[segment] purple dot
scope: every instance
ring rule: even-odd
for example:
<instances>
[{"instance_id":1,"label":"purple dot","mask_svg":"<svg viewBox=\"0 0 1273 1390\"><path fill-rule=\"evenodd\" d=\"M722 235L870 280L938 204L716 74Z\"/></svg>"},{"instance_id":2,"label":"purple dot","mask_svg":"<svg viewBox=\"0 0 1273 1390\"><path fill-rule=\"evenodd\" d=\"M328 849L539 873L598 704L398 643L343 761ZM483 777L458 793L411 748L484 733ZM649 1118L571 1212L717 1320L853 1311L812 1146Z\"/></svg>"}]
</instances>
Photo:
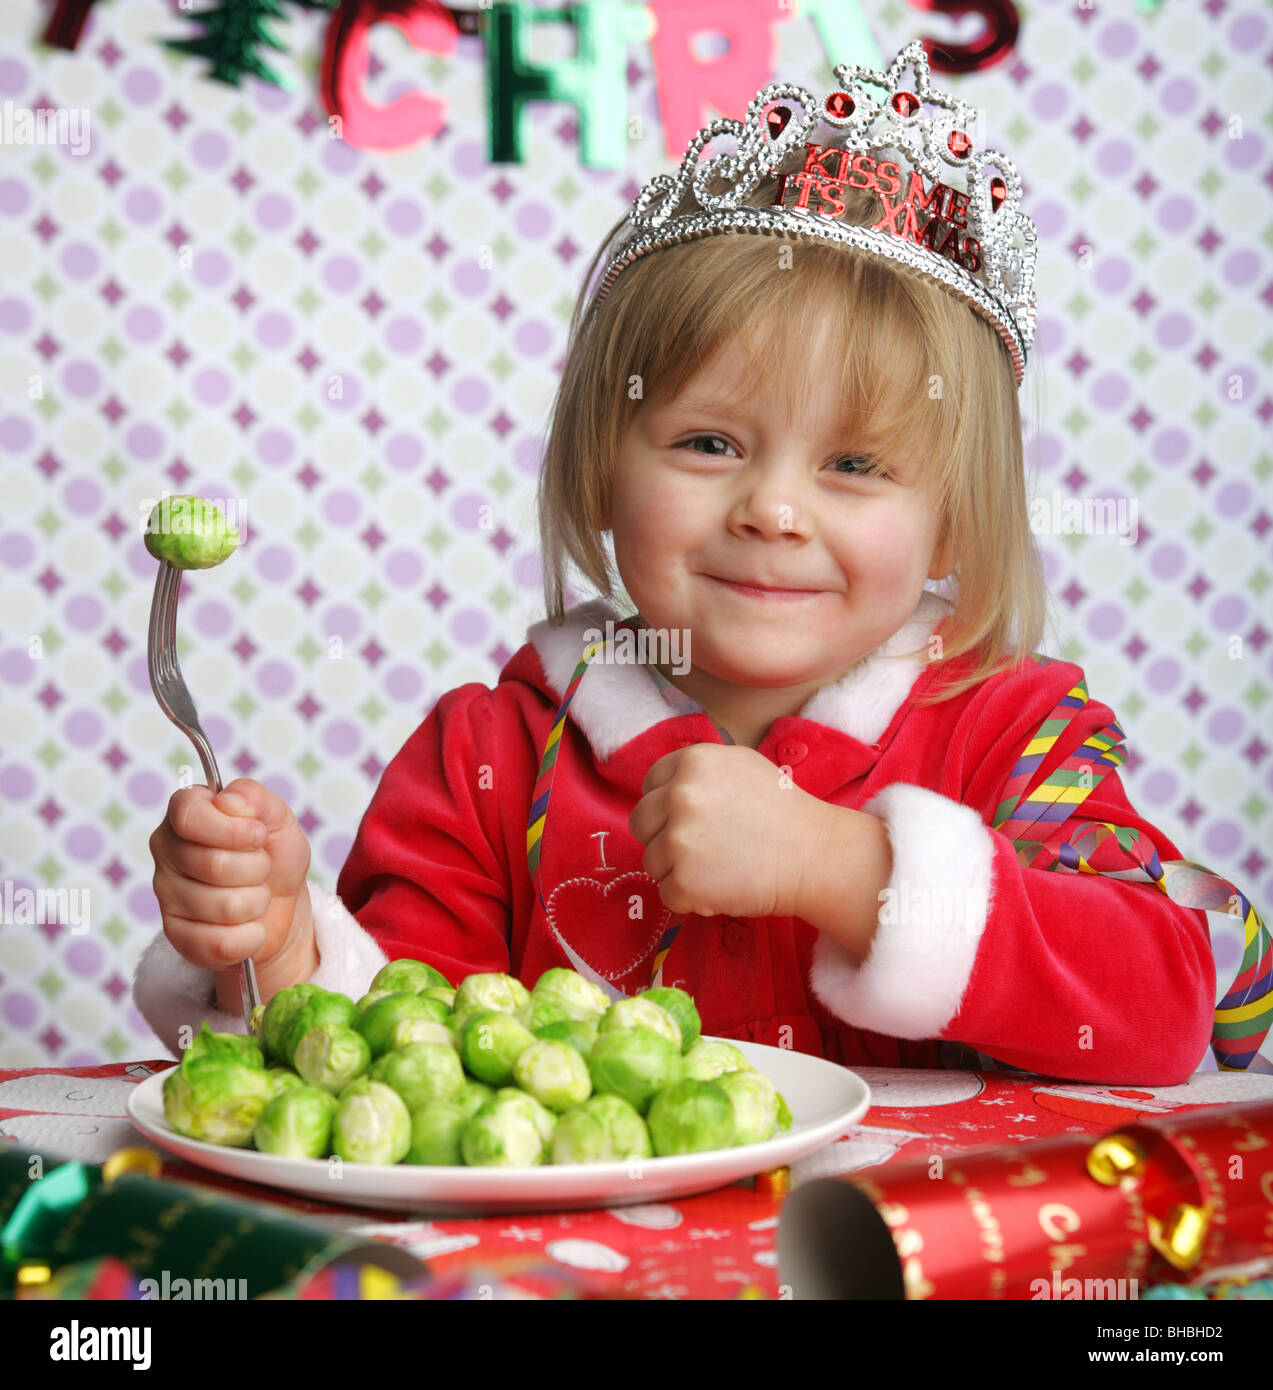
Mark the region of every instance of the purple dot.
<instances>
[{"instance_id":1,"label":"purple dot","mask_svg":"<svg viewBox=\"0 0 1273 1390\"><path fill-rule=\"evenodd\" d=\"M30 768L22 764L12 763L0 769L0 793L8 800L16 801L26 799L35 788L35 778Z\"/></svg>"},{"instance_id":2,"label":"purple dot","mask_svg":"<svg viewBox=\"0 0 1273 1390\"><path fill-rule=\"evenodd\" d=\"M452 501L451 516L456 525L464 529L477 530L482 519L481 507L489 505L481 495L469 492L457 495Z\"/></svg>"},{"instance_id":3,"label":"purple dot","mask_svg":"<svg viewBox=\"0 0 1273 1390\"><path fill-rule=\"evenodd\" d=\"M1150 566L1156 577L1165 580L1174 578L1180 573L1184 566L1186 558L1183 548L1176 543L1168 541L1158 546L1151 555Z\"/></svg>"},{"instance_id":4,"label":"purple dot","mask_svg":"<svg viewBox=\"0 0 1273 1390\"><path fill-rule=\"evenodd\" d=\"M233 623L234 615L229 606L219 600L207 599L195 605L194 624L198 631L209 638L221 637L228 633Z\"/></svg>"},{"instance_id":5,"label":"purple dot","mask_svg":"<svg viewBox=\"0 0 1273 1390\"><path fill-rule=\"evenodd\" d=\"M1217 389L1222 401L1247 400L1257 388L1258 381L1256 371L1249 366L1231 365L1222 372L1217 382Z\"/></svg>"},{"instance_id":6,"label":"purple dot","mask_svg":"<svg viewBox=\"0 0 1273 1390\"><path fill-rule=\"evenodd\" d=\"M0 562L7 568L18 568L30 565L35 555L35 547L32 538L23 532L12 531L0 536Z\"/></svg>"},{"instance_id":7,"label":"purple dot","mask_svg":"<svg viewBox=\"0 0 1273 1390\"><path fill-rule=\"evenodd\" d=\"M96 711L89 709L77 709L68 714L63 723L63 733L68 741L80 747L87 747L99 742L103 733L103 722L101 717Z\"/></svg>"},{"instance_id":8,"label":"purple dot","mask_svg":"<svg viewBox=\"0 0 1273 1390\"><path fill-rule=\"evenodd\" d=\"M1210 611L1210 620L1214 629L1219 632L1233 632L1247 620L1247 602L1241 595L1229 594L1217 598Z\"/></svg>"},{"instance_id":9,"label":"purple dot","mask_svg":"<svg viewBox=\"0 0 1273 1390\"><path fill-rule=\"evenodd\" d=\"M128 683L132 689L146 696L153 698L149 682L147 658L143 653L126 662L125 670ZM152 557L150 561L152 573L154 568L154 561Z\"/></svg>"},{"instance_id":10,"label":"purple dot","mask_svg":"<svg viewBox=\"0 0 1273 1390\"><path fill-rule=\"evenodd\" d=\"M489 288L492 277L491 272L480 267L474 258L457 262L451 277L452 285L456 292L470 298L474 298L485 292Z\"/></svg>"},{"instance_id":11,"label":"purple dot","mask_svg":"<svg viewBox=\"0 0 1273 1390\"><path fill-rule=\"evenodd\" d=\"M531 319L520 324L514 333L514 341L519 351L528 356L538 356L548 349L552 341L551 332L542 321Z\"/></svg>"},{"instance_id":12,"label":"purple dot","mask_svg":"<svg viewBox=\"0 0 1273 1390\"><path fill-rule=\"evenodd\" d=\"M1105 56L1116 59L1127 56L1136 46L1138 41L1137 30L1133 25L1119 20L1106 25L1099 35L1099 44L1101 51Z\"/></svg>"},{"instance_id":13,"label":"purple dot","mask_svg":"<svg viewBox=\"0 0 1273 1390\"><path fill-rule=\"evenodd\" d=\"M338 873L347 859L353 842L352 836L345 834L334 834L324 838L323 845L321 851L324 863L332 870Z\"/></svg>"},{"instance_id":14,"label":"purple dot","mask_svg":"<svg viewBox=\"0 0 1273 1390\"><path fill-rule=\"evenodd\" d=\"M262 664L257 673L257 684L262 693L271 698L282 697L289 693L294 686L295 674L290 664L281 660L269 660Z\"/></svg>"},{"instance_id":15,"label":"purple dot","mask_svg":"<svg viewBox=\"0 0 1273 1390\"><path fill-rule=\"evenodd\" d=\"M486 152L484 144L478 141L459 142L453 147L452 162L455 172L463 176L475 175L486 169Z\"/></svg>"},{"instance_id":16,"label":"purple dot","mask_svg":"<svg viewBox=\"0 0 1273 1390\"><path fill-rule=\"evenodd\" d=\"M1264 18L1257 14L1244 14L1235 18L1231 24L1228 33L1229 44L1235 52L1249 52L1262 46L1265 41L1266 30Z\"/></svg>"},{"instance_id":17,"label":"purple dot","mask_svg":"<svg viewBox=\"0 0 1273 1390\"><path fill-rule=\"evenodd\" d=\"M209 289L216 288L224 284L230 274L231 266L228 257L217 249L204 249L196 254L193 267L194 275L199 284Z\"/></svg>"},{"instance_id":18,"label":"purple dot","mask_svg":"<svg viewBox=\"0 0 1273 1390\"><path fill-rule=\"evenodd\" d=\"M0 1013L13 1028L28 1029L33 1025L37 1015L37 1004L33 995L25 991L13 990L0 997Z\"/></svg>"},{"instance_id":19,"label":"purple dot","mask_svg":"<svg viewBox=\"0 0 1273 1390\"><path fill-rule=\"evenodd\" d=\"M344 293L354 288L359 283L360 271L357 263L351 256L339 255L328 259L322 270L324 282L335 292Z\"/></svg>"},{"instance_id":20,"label":"purple dot","mask_svg":"<svg viewBox=\"0 0 1273 1390\"><path fill-rule=\"evenodd\" d=\"M264 195L257 203L255 212L258 223L265 229L273 231L283 228L292 220L294 211L291 201L281 193L271 192Z\"/></svg>"},{"instance_id":21,"label":"purple dot","mask_svg":"<svg viewBox=\"0 0 1273 1390\"><path fill-rule=\"evenodd\" d=\"M1057 82L1044 82L1034 89L1032 96L1033 109L1039 118L1045 120L1053 120L1061 117L1068 108L1070 95L1064 85Z\"/></svg>"},{"instance_id":22,"label":"purple dot","mask_svg":"<svg viewBox=\"0 0 1273 1390\"><path fill-rule=\"evenodd\" d=\"M1196 103L1198 94L1196 84L1188 77L1176 77L1169 81L1161 88L1160 103L1163 111L1176 116L1190 111Z\"/></svg>"},{"instance_id":23,"label":"purple dot","mask_svg":"<svg viewBox=\"0 0 1273 1390\"><path fill-rule=\"evenodd\" d=\"M356 638L361 629L361 618L357 609L349 605L332 605L324 615L324 630L327 635L337 635L347 642Z\"/></svg>"},{"instance_id":24,"label":"purple dot","mask_svg":"<svg viewBox=\"0 0 1273 1390\"><path fill-rule=\"evenodd\" d=\"M68 968L76 975L89 978L95 977L101 970L104 957L103 949L96 942L86 939L73 939L63 953L63 959Z\"/></svg>"},{"instance_id":25,"label":"purple dot","mask_svg":"<svg viewBox=\"0 0 1273 1390\"><path fill-rule=\"evenodd\" d=\"M100 387L100 374L95 364L82 359L76 359L67 362L63 370L62 377L63 384L68 393L79 398L85 398L95 393Z\"/></svg>"},{"instance_id":26,"label":"purple dot","mask_svg":"<svg viewBox=\"0 0 1273 1390\"><path fill-rule=\"evenodd\" d=\"M1224 485L1217 494L1215 500L1216 511L1224 517L1235 517L1245 511L1250 505L1251 493L1249 485L1242 480L1236 480Z\"/></svg>"},{"instance_id":27,"label":"purple dot","mask_svg":"<svg viewBox=\"0 0 1273 1390\"><path fill-rule=\"evenodd\" d=\"M532 590L541 587L543 581L542 564L542 557L538 547L517 556L513 563L512 570L515 581L521 588Z\"/></svg>"},{"instance_id":28,"label":"purple dot","mask_svg":"<svg viewBox=\"0 0 1273 1390\"><path fill-rule=\"evenodd\" d=\"M1176 428L1167 428L1157 433L1152 440L1152 454L1156 461L1165 465L1175 465L1187 456L1189 448L1189 436L1184 430Z\"/></svg>"},{"instance_id":29,"label":"purple dot","mask_svg":"<svg viewBox=\"0 0 1273 1390\"><path fill-rule=\"evenodd\" d=\"M398 471L405 471L415 468L420 461L422 452L418 439L406 434L396 434L386 441L384 455L391 467Z\"/></svg>"},{"instance_id":30,"label":"purple dot","mask_svg":"<svg viewBox=\"0 0 1273 1390\"><path fill-rule=\"evenodd\" d=\"M1175 349L1186 345L1193 335L1193 325L1189 316L1181 312L1173 311L1163 315L1155 327L1155 337L1159 344L1166 349Z\"/></svg>"},{"instance_id":31,"label":"purple dot","mask_svg":"<svg viewBox=\"0 0 1273 1390\"><path fill-rule=\"evenodd\" d=\"M124 209L130 220L137 224L148 225L156 220L162 209L162 204L158 195L151 188L139 187L130 191L124 201Z\"/></svg>"},{"instance_id":32,"label":"purple dot","mask_svg":"<svg viewBox=\"0 0 1273 1390\"><path fill-rule=\"evenodd\" d=\"M1134 162L1134 149L1128 141L1121 139L1106 141L1098 150L1096 160L1097 168L1108 177L1114 177L1126 174L1131 168Z\"/></svg>"},{"instance_id":33,"label":"purple dot","mask_svg":"<svg viewBox=\"0 0 1273 1390\"><path fill-rule=\"evenodd\" d=\"M1157 693L1167 693L1180 683L1182 675L1182 665L1173 657L1161 657L1150 663L1145 672L1145 679L1149 689Z\"/></svg>"},{"instance_id":34,"label":"purple dot","mask_svg":"<svg viewBox=\"0 0 1273 1390\"><path fill-rule=\"evenodd\" d=\"M11 96L16 96L24 90L28 79L26 69L16 58L5 57L0 60L0 94Z\"/></svg>"},{"instance_id":35,"label":"purple dot","mask_svg":"<svg viewBox=\"0 0 1273 1390\"><path fill-rule=\"evenodd\" d=\"M21 299L11 296L0 301L0 331L15 335L25 332L30 326L32 317L30 307Z\"/></svg>"},{"instance_id":36,"label":"purple dot","mask_svg":"<svg viewBox=\"0 0 1273 1390\"><path fill-rule=\"evenodd\" d=\"M85 824L69 828L63 842L68 854L81 862L96 858L101 852L104 840L100 830L94 825Z\"/></svg>"},{"instance_id":37,"label":"purple dot","mask_svg":"<svg viewBox=\"0 0 1273 1390\"><path fill-rule=\"evenodd\" d=\"M521 472L533 475L538 472L542 460L544 444L542 440L527 436L518 440L514 447L513 454L515 464Z\"/></svg>"},{"instance_id":38,"label":"purple dot","mask_svg":"<svg viewBox=\"0 0 1273 1390\"><path fill-rule=\"evenodd\" d=\"M127 431L125 441L128 450L138 459L149 460L155 459L161 451L163 444L162 437L156 426L142 421Z\"/></svg>"},{"instance_id":39,"label":"purple dot","mask_svg":"<svg viewBox=\"0 0 1273 1390\"><path fill-rule=\"evenodd\" d=\"M268 581L284 581L292 575L295 565L295 558L292 552L285 546L274 544L265 547L257 551L256 559L259 576Z\"/></svg>"},{"instance_id":40,"label":"purple dot","mask_svg":"<svg viewBox=\"0 0 1273 1390\"><path fill-rule=\"evenodd\" d=\"M1158 222L1164 231L1176 234L1183 233L1195 220L1197 212L1193 199L1185 195L1176 195L1165 198L1158 210Z\"/></svg>"},{"instance_id":41,"label":"purple dot","mask_svg":"<svg viewBox=\"0 0 1273 1390\"><path fill-rule=\"evenodd\" d=\"M1225 161L1231 168L1243 172L1250 170L1262 161L1265 153L1263 141L1252 131L1247 129L1241 139L1232 139L1222 142L1222 147L1225 151Z\"/></svg>"},{"instance_id":42,"label":"purple dot","mask_svg":"<svg viewBox=\"0 0 1273 1390\"><path fill-rule=\"evenodd\" d=\"M140 343L152 342L159 334L163 325L162 318L153 307L146 305L138 305L128 312L124 320L125 330L133 341Z\"/></svg>"},{"instance_id":43,"label":"purple dot","mask_svg":"<svg viewBox=\"0 0 1273 1390\"><path fill-rule=\"evenodd\" d=\"M323 513L333 525L347 525L356 522L361 514L362 506L358 495L350 489L338 488L330 491L323 500Z\"/></svg>"},{"instance_id":44,"label":"purple dot","mask_svg":"<svg viewBox=\"0 0 1273 1390\"><path fill-rule=\"evenodd\" d=\"M359 153L342 140L328 140L322 158L324 164L330 173L343 174L357 167L359 160Z\"/></svg>"},{"instance_id":45,"label":"purple dot","mask_svg":"<svg viewBox=\"0 0 1273 1390\"><path fill-rule=\"evenodd\" d=\"M410 587L418 582L423 572L423 566L420 557L413 551L403 549L392 552L386 557L385 570L387 577L398 587Z\"/></svg>"},{"instance_id":46,"label":"purple dot","mask_svg":"<svg viewBox=\"0 0 1273 1390\"><path fill-rule=\"evenodd\" d=\"M1095 404L1105 410L1116 410L1127 400L1131 388L1125 377L1118 373L1110 372L1098 376L1093 384L1092 397Z\"/></svg>"},{"instance_id":47,"label":"purple dot","mask_svg":"<svg viewBox=\"0 0 1273 1390\"><path fill-rule=\"evenodd\" d=\"M1239 827L1233 820L1221 820L1208 827L1204 839L1206 850L1210 855L1225 856L1237 851L1243 838Z\"/></svg>"},{"instance_id":48,"label":"purple dot","mask_svg":"<svg viewBox=\"0 0 1273 1390\"><path fill-rule=\"evenodd\" d=\"M273 774L259 778L260 782L291 806L295 799L295 788L293 782L285 774Z\"/></svg>"},{"instance_id":49,"label":"purple dot","mask_svg":"<svg viewBox=\"0 0 1273 1390\"><path fill-rule=\"evenodd\" d=\"M475 608L468 608L456 612L451 619L450 628L455 640L463 645L474 646L485 641L489 632L489 619L485 613Z\"/></svg>"},{"instance_id":50,"label":"purple dot","mask_svg":"<svg viewBox=\"0 0 1273 1390\"><path fill-rule=\"evenodd\" d=\"M1229 707L1219 709L1213 712L1207 721L1206 728L1212 741L1219 744L1229 744L1243 732L1244 722L1238 711Z\"/></svg>"},{"instance_id":51,"label":"purple dot","mask_svg":"<svg viewBox=\"0 0 1273 1390\"><path fill-rule=\"evenodd\" d=\"M1222 273L1227 282L1239 288L1250 286L1260 272L1260 259L1254 251L1246 248L1234 250L1221 263Z\"/></svg>"},{"instance_id":52,"label":"purple dot","mask_svg":"<svg viewBox=\"0 0 1273 1390\"><path fill-rule=\"evenodd\" d=\"M126 899L128 914L134 919L141 922L154 922L160 920L160 912L158 902L152 885L148 880L145 886L134 889Z\"/></svg>"},{"instance_id":53,"label":"purple dot","mask_svg":"<svg viewBox=\"0 0 1273 1390\"><path fill-rule=\"evenodd\" d=\"M327 408L338 411L348 411L356 407L361 399L361 388L356 377L348 371L329 372L325 380L319 378L315 384L322 402Z\"/></svg>"},{"instance_id":54,"label":"purple dot","mask_svg":"<svg viewBox=\"0 0 1273 1390\"><path fill-rule=\"evenodd\" d=\"M421 678L416 670L406 665L399 665L390 669L384 676L384 687L391 698L403 702L415 700L418 696L422 686Z\"/></svg>"},{"instance_id":55,"label":"purple dot","mask_svg":"<svg viewBox=\"0 0 1273 1390\"><path fill-rule=\"evenodd\" d=\"M2 179L0 183L0 213L18 217L27 210L30 200L30 194L26 186L16 179Z\"/></svg>"},{"instance_id":56,"label":"purple dot","mask_svg":"<svg viewBox=\"0 0 1273 1390\"><path fill-rule=\"evenodd\" d=\"M1039 319L1035 337L1036 350L1042 354L1049 355L1055 353L1066 340L1066 328L1060 321L1044 313Z\"/></svg>"},{"instance_id":57,"label":"purple dot","mask_svg":"<svg viewBox=\"0 0 1273 1390\"><path fill-rule=\"evenodd\" d=\"M124 91L134 104L143 105L153 101L160 91L161 84L157 75L152 69L143 67L134 67L126 75L124 81Z\"/></svg>"},{"instance_id":58,"label":"purple dot","mask_svg":"<svg viewBox=\"0 0 1273 1390\"><path fill-rule=\"evenodd\" d=\"M540 201L526 201L518 208L514 219L515 225L522 236L527 239L536 239L545 235L553 225L554 218L551 210Z\"/></svg>"},{"instance_id":59,"label":"purple dot","mask_svg":"<svg viewBox=\"0 0 1273 1390\"><path fill-rule=\"evenodd\" d=\"M484 409L488 404L490 397L490 389L488 383L480 377L470 375L458 379L453 386L451 394L453 401L457 407L466 413L472 414Z\"/></svg>"},{"instance_id":60,"label":"purple dot","mask_svg":"<svg viewBox=\"0 0 1273 1390\"><path fill-rule=\"evenodd\" d=\"M29 422L18 416L8 416L0 420L0 445L16 452L22 451L29 447L34 438L34 432Z\"/></svg>"},{"instance_id":61,"label":"purple dot","mask_svg":"<svg viewBox=\"0 0 1273 1390\"><path fill-rule=\"evenodd\" d=\"M66 244L62 251L60 261L62 269L67 276L76 280L83 280L96 273L100 262L97 250L87 243L81 242L74 242Z\"/></svg>"},{"instance_id":62,"label":"purple dot","mask_svg":"<svg viewBox=\"0 0 1273 1390\"><path fill-rule=\"evenodd\" d=\"M416 352L422 340L422 329L416 321L405 317L399 317L386 325L385 334L387 345L396 353L405 354Z\"/></svg>"},{"instance_id":63,"label":"purple dot","mask_svg":"<svg viewBox=\"0 0 1273 1390\"><path fill-rule=\"evenodd\" d=\"M155 577L155 560L146 549L142 537L141 523L145 518L139 518L137 539L129 544L125 552L126 562L131 572L140 577L147 579L153 584ZM142 688L148 688L144 684Z\"/></svg>"},{"instance_id":64,"label":"purple dot","mask_svg":"<svg viewBox=\"0 0 1273 1390\"><path fill-rule=\"evenodd\" d=\"M280 428L267 428L261 432L256 442L256 451L259 458L264 462L273 466L285 465L292 457L294 450L294 442L288 431Z\"/></svg>"},{"instance_id":65,"label":"purple dot","mask_svg":"<svg viewBox=\"0 0 1273 1390\"><path fill-rule=\"evenodd\" d=\"M1040 237L1046 239L1058 236L1068 222L1068 208L1058 200L1048 199L1039 202L1033 209L1033 215L1037 231Z\"/></svg>"},{"instance_id":66,"label":"purple dot","mask_svg":"<svg viewBox=\"0 0 1273 1390\"><path fill-rule=\"evenodd\" d=\"M136 805L145 806L152 806L164 798L165 786L162 778L156 773L148 770L142 770L133 774L125 784L125 791L130 801Z\"/></svg>"},{"instance_id":67,"label":"purple dot","mask_svg":"<svg viewBox=\"0 0 1273 1390\"><path fill-rule=\"evenodd\" d=\"M347 756L352 753L360 746L361 738L357 726L351 721L343 719L336 719L329 722L324 729L321 740L324 747L335 756Z\"/></svg>"},{"instance_id":68,"label":"purple dot","mask_svg":"<svg viewBox=\"0 0 1273 1390\"><path fill-rule=\"evenodd\" d=\"M1118 294L1127 286L1131 277L1131 268L1123 258L1116 256L1110 256L1099 263L1096 270L1096 284L1101 291L1110 295Z\"/></svg>"},{"instance_id":69,"label":"purple dot","mask_svg":"<svg viewBox=\"0 0 1273 1390\"><path fill-rule=\"evenodd\" d=\"M69 599L63 610L66 621L78 631L89 631L98 626L102 619L103 611L101 602L96 596L87 594L78 594Z\"/></svg>"},{"instance_id":70,"label":"purple dot","mask_svg":"<svg viewBox=\"0 0 1273 1390\"><path fill-rule=\"evenodd\" d=\"M202 369L194 375L192 385L195 396L201 403L210 406L222 404L228 399L231 389L231 382L228 374L219 368L210 366Z\"/></svg>"},{"instance_id":71,"label":"purple dot","mask_svg":"<svg viewBox=\"0 0 1273 1390\"><path fill-rule=\"evenodd\" d=\"M278 310L270 310L262 315L256 324L256 333L258 340L263 346L273 349L283 348L294 336L294 326L288 314Z\"/></svg>"},{"instance_id":72,"label":"purple dot","mask_svg":"<svg viewBox=\"0 0 1273 1390\"><path fill-rule=\"evenodd\" d=\"M1088 629L1093 637L1103 640L1113 639L1123 630L1125 623L1125 615L1116 604L1106 603L1093 608L1088 616Z\"/></svg>"},{"instance_id":73,"label":"purple dot","mask_svg":"<svg viewBox=\"0 0 1273 1390\"><path fill-rule=\"evenodd\" d=\"M14 647L0 653L0 681L12 685L26 685L34 676L34 662L24 649Z\"/></svg>"},{"instance_id":74,"label":"purple dot","mask_svg":"<svg viewBox=\"0 0 1273 1390\"><path fill-rule=\"evenodd\" d=\"M422 220L420 208L414 201L404 198L399 198L389 205L385 213L385 224L396 236L405 237L412 235L419 230Z\"/></svg>"},{"instance_id":75,"label":"purple dot","mask_svg":"<svg viewBox=\"0 0 1273 1390\"><path fill-rule=\"evenodd\" d=\"M1143 783L1143 794L1146 802L1165 807L1175 800L1178 790L1178 780L1176 774L1166 769L1160 769L1148 774Z\"/></svg>"},{"instance_id":76,"label":"purple dot","mask_svg":"<svg viewBox=\"0 0 1273 1390\"><path fill-rule=\"evenodd\" d=\"M196 163L206 169L216 169L224 164L229 155L230 147L228 141L221 133L214 131L202 131L192 142L191 151Z\"/></svg>"}]
</instances>

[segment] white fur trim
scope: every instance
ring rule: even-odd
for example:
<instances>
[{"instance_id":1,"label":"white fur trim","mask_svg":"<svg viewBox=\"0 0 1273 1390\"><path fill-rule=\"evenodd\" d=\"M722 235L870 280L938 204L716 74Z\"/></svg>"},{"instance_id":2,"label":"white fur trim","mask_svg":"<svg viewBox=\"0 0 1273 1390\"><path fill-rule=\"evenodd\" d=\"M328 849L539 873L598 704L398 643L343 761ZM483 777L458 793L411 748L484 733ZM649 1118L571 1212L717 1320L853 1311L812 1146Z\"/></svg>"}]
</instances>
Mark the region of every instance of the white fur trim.
<instances>
[{"instance_id":1,"label":"white fur trim","mask_svg":"<svg viewBox=\"0 0 1273 1390\"><path fill-rule=\"evenodd\" d=\"M214 972L196 966L181 956L161 930L144 950L134 975L133 996L137 1009L176 1059L182 1056L179 1032L184 1025L197 1034L205 1020L215 1032L247 1032L243 1017L222 1011L216 1003ZM356 999L367 992L371 978L389 961L384 952L335 894L312 882L309 886L316 945L321 960L309 982Z\"/></svg>"},{"instance_id":2,"label":"white fur trim","mask_svg":"<svg viewBox=\"0 0 1273 1390\"><path fill-rule=\"evenodd\" d=\"M972 970L993 894L993 835L974 810L928 789L894 782L861 808L885 821L892 849L893 868L871 948L861 960L827 933L820 933L814 947L809 980L814 994L829 1011L850 1024L886 1036L913 1040L934 1039L957 1013Z\"/></svg>"},{"instance_id":3,"label":"white fur trim","mask_svg":"<svg viewBox=\"0 0 1273 1390\"><path fill-rule=\"evenodd\" d=\"M925 644L938 622L952 611L953 605L941 595L925 589L911 617L893 636L855 665L839 682L820 688L801 709L799 716L827 725L867 744L874 743L884 732L926 664ZM618 749L654 725L673 716L669 705L643 667L629 664L594 662L575 692L568 715L584 733L597 759L607 761ZM604 599L593 599L568 610L560 627L551 627L546 619L528 628L527 636L540 658L548 686L560 702L585 647L585 635L591 628L604 634L606 621L619 622L626 616ZM899 654L918 649L920 656L899 659Z\"/></svg>"}]
</instances>

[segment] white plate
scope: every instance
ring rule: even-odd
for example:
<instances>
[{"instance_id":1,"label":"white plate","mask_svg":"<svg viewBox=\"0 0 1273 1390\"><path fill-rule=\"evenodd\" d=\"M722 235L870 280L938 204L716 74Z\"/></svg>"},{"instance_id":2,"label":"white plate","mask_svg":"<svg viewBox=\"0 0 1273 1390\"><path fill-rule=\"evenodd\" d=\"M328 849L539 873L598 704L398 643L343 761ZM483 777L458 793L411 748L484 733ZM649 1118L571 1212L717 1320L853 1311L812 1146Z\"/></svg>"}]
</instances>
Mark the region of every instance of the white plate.
<instances>
[{"instance_id":1,"label":"white plate","mask_svg":"<svg viewBox=\"0 0 1273 1390\"><path fill-rule=\"evenodd\" d=\"M794 1119L791 1128L762 1143L690 1154L597 1164L547 1165L517 1168L340 1163L337 1178L328 1159L293 1159L186 1138L173 1131L164 1118L162 1087L167 1071L138 1084L127 1099L128 1114L137 1128L158 1145L192 1164L223 1174L343 1205L455 1215L565 1210L643 1203L700 1193L791 1162L839 1138L867 1112L871 1092L860 1076L838 1065L800 1052L729 1039L755 1068L769 1077L788 1102Z\"/></svg>"}]
</instances>

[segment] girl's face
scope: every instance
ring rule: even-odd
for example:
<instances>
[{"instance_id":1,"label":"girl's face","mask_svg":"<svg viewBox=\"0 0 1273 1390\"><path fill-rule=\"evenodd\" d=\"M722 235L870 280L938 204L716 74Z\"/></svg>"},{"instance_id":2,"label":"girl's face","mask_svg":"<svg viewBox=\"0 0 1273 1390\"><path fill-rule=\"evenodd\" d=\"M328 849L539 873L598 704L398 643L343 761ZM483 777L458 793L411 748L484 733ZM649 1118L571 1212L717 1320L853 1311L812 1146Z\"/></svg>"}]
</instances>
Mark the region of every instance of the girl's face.
<instances>
[{"instance_id":1,"label":"girl's face","mask_svg":"<svg viewBox=\"0 0 1273 1390\"><path fill-rule=\"evenodd\" d=\"M648 398L637 407L623 441L615 471L610 522L617 566L628 594L649 627L691 629L693 668L731 686L779 688L821 682L838 675L897 632L918 604L926 578L941 579L952 570L948 547L935 554L938 527L937 500L926 487L922 447L909 457L872 460L841 417L839 369L806 340L798 346L809 366L806 401L787 400L769 378L744 398L738 396L747 360L734 340L705 365L674 400ZM748 585L802 592L767 595Z\"/></svg>"}]
</instances>

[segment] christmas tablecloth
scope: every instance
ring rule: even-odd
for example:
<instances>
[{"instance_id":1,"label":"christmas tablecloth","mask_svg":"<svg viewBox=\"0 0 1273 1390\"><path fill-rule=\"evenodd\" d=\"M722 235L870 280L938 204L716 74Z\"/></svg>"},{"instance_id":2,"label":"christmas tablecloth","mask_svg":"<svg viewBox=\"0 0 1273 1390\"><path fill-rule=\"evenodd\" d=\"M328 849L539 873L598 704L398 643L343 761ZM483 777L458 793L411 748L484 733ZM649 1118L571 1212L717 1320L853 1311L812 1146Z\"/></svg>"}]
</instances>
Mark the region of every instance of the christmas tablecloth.
<instances>
[{"instance_id":1,"label":"christmas tablecloth","mask_svg":"<svg viewBox=\"0 0 1273 1390\"><path fill-rule=\"evenodd\" d=\"M508 1266L522 1258L548 1260L582 1276L585 1284L612 1298L783 1298L778 1280L776 1238L782 1196L755 1190L750 1180L685 1199L599 1210L482 1218L438 1217L431 1219L329 1204L208 1172L162 1152L163 1177L220 1190L228 1195L271 1203L291 1216L327 1224L352 1234L388 1241L427 1261L431 1272L460 1274L467 1268ZM1019 1074L855 1068L871 1089L871 1108L846 1136L792 1165L791 1184L921 1156L951 1156L971 1149L1077 1134L1100 1135L1143 1118L1211 1106L1273 1099L1273 1076L1203 1071L1178 1087L1074 1085ZM149 1145L127 1118L125 1100L131 1087L176 1063L160 1060L66 1069L48 1068L0 1071L0 1139L81 1161L101 1163L119 1148Z\"/></svg>"}]
</instances>

